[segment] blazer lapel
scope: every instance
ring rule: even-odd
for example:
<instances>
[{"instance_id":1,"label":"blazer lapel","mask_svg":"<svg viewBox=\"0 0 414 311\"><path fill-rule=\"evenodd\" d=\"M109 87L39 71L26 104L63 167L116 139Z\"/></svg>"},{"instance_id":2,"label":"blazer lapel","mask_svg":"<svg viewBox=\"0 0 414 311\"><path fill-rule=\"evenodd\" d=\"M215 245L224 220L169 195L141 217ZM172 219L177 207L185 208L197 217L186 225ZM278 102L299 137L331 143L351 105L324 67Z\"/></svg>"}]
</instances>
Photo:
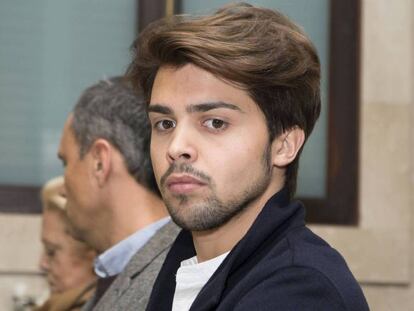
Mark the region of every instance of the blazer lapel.
<instances>
[{"instance_id":1,"label":"blazer lapel","mask_svg":"<svg viewBox=\"0 0 414 311\"><path fill-rule=\"evenodd\" d=\"M133 282L139 282L139 286L142 290L142 292L151 291L154 280L157 275L150 277L140 278L141 273L152 264L154 260L169 248L175 239L180 229L171 221L170 221L160 229L156 233L130 260L123 272L121 272L98 303L99 306L105 306L104 310L110 310L109 306L116 306L121 297L126 293L131 286ZM137 296L142 293L137 292Z\"/></svg>"},{"instance_id":2,"label":"blazer lapel","mask_svg":"<svg viewBox=\"0 0 414 311\"><path fill-rule=\"evenodd\" d=\"M157 231L157 232L133 257L130 262L127 266L125 270L126 273L131 279L137 277L154 259L171 246L175 239L178 233L181 229L171 221Z\"/></svg>"}]
</instances>

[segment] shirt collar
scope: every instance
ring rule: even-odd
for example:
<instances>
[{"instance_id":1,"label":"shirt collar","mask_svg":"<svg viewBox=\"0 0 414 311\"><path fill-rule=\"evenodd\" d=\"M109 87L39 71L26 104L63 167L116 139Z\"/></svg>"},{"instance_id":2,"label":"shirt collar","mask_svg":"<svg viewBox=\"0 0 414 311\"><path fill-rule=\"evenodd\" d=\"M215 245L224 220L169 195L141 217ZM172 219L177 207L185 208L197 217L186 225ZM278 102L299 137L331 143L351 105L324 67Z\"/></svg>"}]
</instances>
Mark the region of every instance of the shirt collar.
<instances>
[{"instance_id":1,"label":"shirt collar","mask_svg":"<svg viewBox=\"0 0 414 311\"><path fill-rule=\"evenodd\" d=\"M126 266L135 253L141 249L157 231L170 221L170 217L165 217L139 230L113 246L100 255L95 259L94 268L96 274L100 277L108 277L116 275L123 271Z\"/></svg>"}]
</instances>

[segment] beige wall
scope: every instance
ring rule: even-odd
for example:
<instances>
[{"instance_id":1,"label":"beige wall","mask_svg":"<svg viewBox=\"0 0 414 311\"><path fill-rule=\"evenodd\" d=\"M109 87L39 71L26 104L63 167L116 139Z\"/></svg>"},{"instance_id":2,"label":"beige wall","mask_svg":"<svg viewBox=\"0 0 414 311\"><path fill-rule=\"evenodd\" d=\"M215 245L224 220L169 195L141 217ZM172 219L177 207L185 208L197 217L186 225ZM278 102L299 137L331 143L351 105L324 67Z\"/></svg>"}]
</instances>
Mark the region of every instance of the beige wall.
<instances>
[{"instance_id":1,"label":"beige wall","mask_svg":"<svg viewBox=\"0 0 414 311\"><path fill-rule=\"evenodd\" d=\"M414 147L414 68L413 64L414 40L414 2L410 0L362 0L362 67L360 175L360 209L361 221L358 227L350 228L319 226L313 228L344 254L352 270L361 283L372 310L414 310L414 295L413 276L414 259L412 255L414 236L412 221L413 209L414 172L412 163Z\"/></svg>"},{"instance_id":2,"label":"beige wall","mask_svg":"<svg viewBox=\"0 0 414 311\"><path fill-rule=\"evenodd\" d=\"M361 115L361 146L360 201L361 223L355 228L323 226L312 226L314 230L325 238L343 253L356 276L361 283L372 310L414 310L414 276L412 272L414 265L413 247L414 237L414 228L412 221L414 197L414 169L412 163L414 151L414 66L412 61L414 49L414 2L410 0L362 0L362 74ZM23 292L37 296L41 295L47 289L37 271L37 261L40 251L40 245L37 238L39 234L40 220L38 216L22 216L0 215L0 306L5 310L11 310L11 296L16 292Z\"/></svg>"},{"instance_id":3,"label":"beige wall","mask_svg":"<svg viewBox=\"0 0 414 311\"><path fill-rule=\"evenodd\" d=\"M47 287L44 279L40 276L37 264L41 249L40 238L39 240L41 220L40 216L14 215L4 215L0 214L0 310L13 310L12 296L24 296L28 295L41 298L47 294Z\"/></svg>"},{"instance_id":4,"label":"beige wall","mask_svg":"<svg viewBox=\"0 0 414 311\"><path fill-rule=\"evenodd\" d=\"M413 154L414 148L414 68L413 62L414 50L414 2L410 0L387 1L383 0L365 0L363 8L363 72L362 99L364 119L376 119L377 137L373 142L381 144L375 148L369 140L365 141L371 150L370 157L365 157L363 165L370 161L379 161L375 172L371 173L387 185L387 192L379 191L365 182L366 196L376 197L376 203L384 200L388 203L383 207L400 214L400 230L390 230L389 234L394 236L395 240L404 239L408 232L408 240L404 241L405 247L398 255L409 259L409 269L403 272L407 274L407 281L400 284L391 282L366 284L363 288L373 310L414 310L414 276L412 272L414 265L414 258L412 254L414 238L414 227L412 223L414 196L413 197L414 183ZM371 218L371 222L380 221L386 226L394 226L385 219L377 219L376 212L370 209L365 209L365 218ZM407 209L401 210L399 205L408 205ZM375 128L370 128L365 131L375 132ZM388 248L383 248L383 252L389 252ZM401 232L406 229L406 233Z\"/></svg>"}]
</instances>

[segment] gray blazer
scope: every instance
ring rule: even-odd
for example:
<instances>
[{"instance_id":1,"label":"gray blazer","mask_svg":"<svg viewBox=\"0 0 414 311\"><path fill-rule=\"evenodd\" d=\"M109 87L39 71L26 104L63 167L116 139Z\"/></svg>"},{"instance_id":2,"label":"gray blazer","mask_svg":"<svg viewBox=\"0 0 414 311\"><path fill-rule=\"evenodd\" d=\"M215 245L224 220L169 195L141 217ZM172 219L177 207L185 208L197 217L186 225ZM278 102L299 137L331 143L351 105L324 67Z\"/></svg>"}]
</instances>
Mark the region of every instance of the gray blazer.
<instances>
[{"instance_id":1,"label":"gray blazer","mask_svg":"<svg viewBox=\"0 0 414 311\"><path fill-rule=\"evenodd\" d=\"M156 278L166 256L180 229L171 221L157 231L157 232L131 259L123 271L116 278L98 302L96 306L92 309L92 305L93 297L82 309L82 311L114 311L145 310L150 295Z\"/></svg>"}]
</instances>

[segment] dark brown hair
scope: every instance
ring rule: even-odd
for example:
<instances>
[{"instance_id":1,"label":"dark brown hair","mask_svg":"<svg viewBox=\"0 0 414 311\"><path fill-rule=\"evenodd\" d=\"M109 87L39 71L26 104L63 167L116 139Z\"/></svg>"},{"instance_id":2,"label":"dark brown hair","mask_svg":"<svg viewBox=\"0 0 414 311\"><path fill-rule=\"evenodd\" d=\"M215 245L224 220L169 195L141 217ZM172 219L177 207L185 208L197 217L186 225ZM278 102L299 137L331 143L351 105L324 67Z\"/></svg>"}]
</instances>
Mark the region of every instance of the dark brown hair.
<instances>
[{"instance_id":1,"label":"dark brown hair","mask_svg":"<svg viewBox=\"0 0 414 311\"><path fill-rule=\"evenodd\" d=\"M128 75L136 86L143 89L146 100L149 101L154 80L160 66L168 65L178 67L191 63L246 91L261 109L266 117L271 141L285 131L297 126L305 131L305 138L308 138L320 113L320 65L316 50L302 30L281 13L268 9L254 7L243 2L226 6L209 16L194 17L182 15L163 19L150 24L136 40L133 47L134 59L128 70ZM285 185L292 197L295 191L299 158L299 153L297 157L287 168L285 175Z\"/></svg>"}]
</instances>

